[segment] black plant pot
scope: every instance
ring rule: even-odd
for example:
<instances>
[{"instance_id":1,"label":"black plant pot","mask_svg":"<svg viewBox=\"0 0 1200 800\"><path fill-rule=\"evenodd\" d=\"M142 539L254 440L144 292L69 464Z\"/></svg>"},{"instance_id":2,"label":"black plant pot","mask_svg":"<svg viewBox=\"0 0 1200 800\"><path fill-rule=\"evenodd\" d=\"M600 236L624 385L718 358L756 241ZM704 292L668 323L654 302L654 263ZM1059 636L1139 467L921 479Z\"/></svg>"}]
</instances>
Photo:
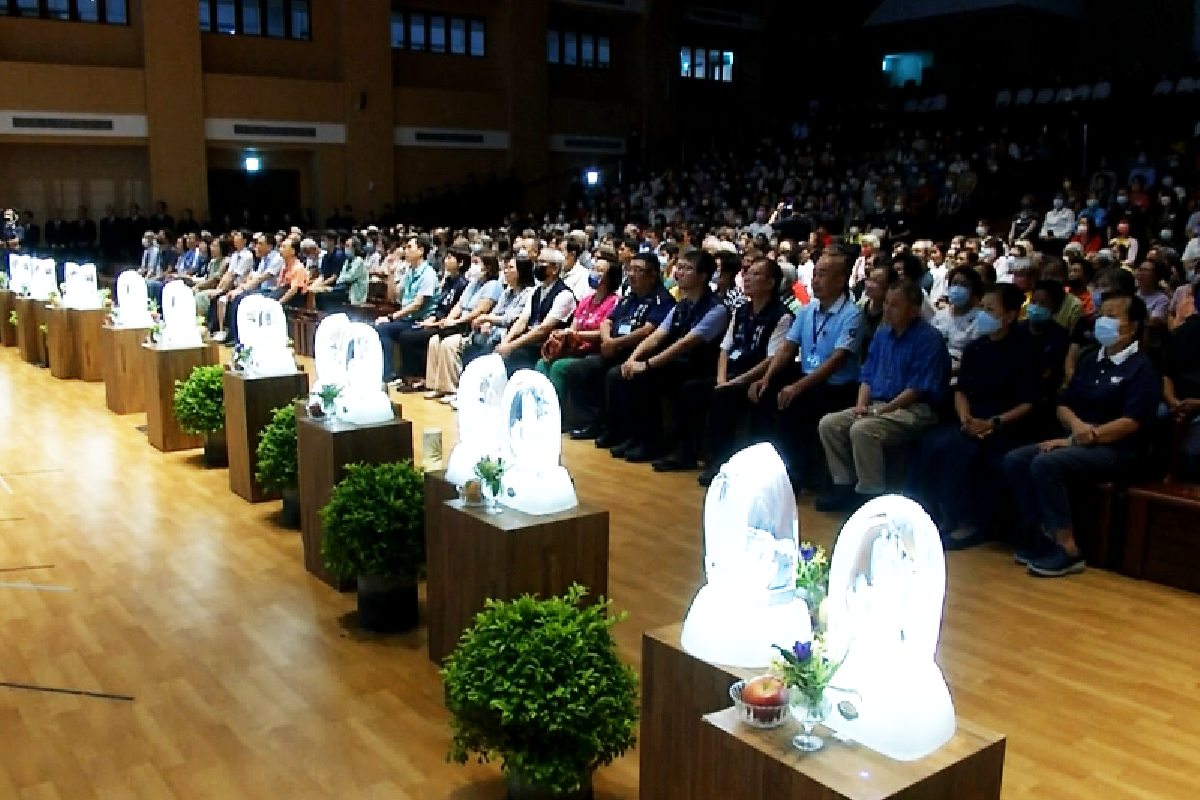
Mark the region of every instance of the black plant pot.
<instances>
[{"instance_id":1,"label":"black plant pot","mask_svg":"<svg viewBox=\"0 0 1200 800\"><path fill-rule=\"evenodd\" d=\"M523 775L512 770L506 770L505 775L508 786L508 800L593 800L592 776L589 774L578 789L572 792L562 793L553 792L526 782Z\"/></svg>"},{"instance_id":2,"label":"black plant pot","mask_svg":"<svg viewBox=\"0 0 1200 800\"><path fill-rule=\"evenodd\" d=\"M411 630L418 625L418 595L416 582L410 578L398 577L364 576L360 574L357 578L357 597L358 625L361 630L377 633L396 633Z\"/></svg>"},{"instance_id":3,"label":"black plant pot","mask_svg":"<svg viewBox=\"0 0 1200 800\"><path fill-rule=\"evenodd\" d=\"M228 466L228 455L225 429L223 428L217 431L206 434L204 438L204 454L203 458L205 467L210 468L223 468Z\"/></svg>"},{"instance_id":4,"label":"black plant pot","mask_svg":"<svg viewBox=\"0 0 1200 800\"><path fill-rule=\"evenodd\" d=\"M282 521L285 526L290 529L297 530L301 529L301 509L298 488L287 488L282 490Z\"/></svg>"}]
</instances>

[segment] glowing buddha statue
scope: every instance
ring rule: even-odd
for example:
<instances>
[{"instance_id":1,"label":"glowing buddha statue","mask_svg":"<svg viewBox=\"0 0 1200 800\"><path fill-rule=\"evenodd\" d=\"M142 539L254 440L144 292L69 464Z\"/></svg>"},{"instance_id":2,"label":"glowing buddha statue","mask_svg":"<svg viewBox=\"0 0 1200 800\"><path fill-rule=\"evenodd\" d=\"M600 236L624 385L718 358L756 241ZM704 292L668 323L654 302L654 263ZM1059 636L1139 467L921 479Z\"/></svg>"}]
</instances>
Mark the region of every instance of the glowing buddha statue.
<instances>
[{"instance_id":1,"label":"glowing buddha statue","mask_svg":"<svg viewBox=\"0 0 1200 800\"><path fill-rule=\"evenodd\" d=\"M201 346L202 340L197 321L194 296L189 286L184 281L173 281L164 285L162 297L162 329L160 341L163 346L171 348Z\"/></svg>"},{"instance_id":2,"label":"glowing buddha statue","mask_svg":"<svg viewBox=\"0 0 1200 800\"><path fill-rule=\"evenodd\" d=\"M831 561L828 599L829 637L834 652L845 652L845 661L832 682L839 691L832 694L835 704L844 699L854 708L849 720L837 707L826 723L831 729L888 757L904 761L920 759L948 743L957 728L953 704L941 671L934 660L940 629L946 581L945 560L937 528L919 504L901 496L884 496L868 502L848 520L840 532Z\"/></svg>"},{"instance_id":3,"label":"glowing buddha statue","mask_svg":"<svg viewBox=\"0 0 1200 800\"><path fill-rule=\"evenodd\" d=\"M789 648L797 641L811 641L811 625L806 603L795 597L799 528L794 495L783 462L770 444L757 444L738 453L723 466L707 492L704 511L705 568L707 583L700 589L684 621L681 646L693 656L712 663L748 668L766 667L774 653L773 644Z\"/></svg>"},{"instance_id":4,"label":"glowing buddha statue","mask_svg":"<svg viewBox=\"0 0 1200 800\"><path fill-rule=\"evenodd\" d=\"M379 336L374 327L363 323L352 322L344 329L341 341L341 361L344 366L345 382L342 392L337 399L339 417L349 423L362 425L383 423L394 419L394 412L383 382L383 352Z\"/></svg>"},{"instance_id":5,"label":"glowing buddha statue","mask_svg":"<svg viewBox=\"0 0 1200 800\"><path fill-rule=\"evenodd\" d=\"M342 389L345 384L345 365L342 359L342 340L351 322L346 314L338 313L326 317L317 327L314 338L315 383L309 402L319 401L319 392L323 387L330 386Z\"/></svg>"},{"instance_id":6,"label":"glowing buddha statue","mask_svg":"<svg viewBox=\"0 0 1200 800\"><path fill-rule=\"evenodd\" d=\"M31 264L31 272L29 284L29 295L37 300L47 301L58 288L56 277L56 262L52 259L32 259Z\"/></svg>"},{"instance_id":7,"label":"glowing buddha statue","mask_svg":"<svg viewBox=\"0 0 1200 800\"><path fill-rule=\"evenodd\" d=\"M503 488L500 499L503 504L528 514L539 515L556 513L578 506L578 501L570 475L560 463L561 447L561 415L556 392L546 376L533 370L519 370L507 383L500 406L506 428L503 459L510 465L503 477Z\"/></svg>"},{"instance_id":8,"label":"glowing buddha statue","mask_svg":"<svg viewBox=\"0 0 1200 800\"><path fill-rule=\"evenodd\" d=\"M96 268L94 264L88 264L80 265L68 262L65 266L65 280L63 298L63 305L69 308L82 310L99 309L103 303L99 293Z\"/></svg>"},{"instance_id":9,"label":"glowing buddha statue","mask_svg":"<svg viewBox=\"0 0 1200 800\"><path fill-rule=\"evenodd\" d=\"M238 329L240 342L249 350L245 373L252 376L273 376L293 374L297 371L294 357L288 346L287 324L283 308L277 300L263 295L250 295L243 299L239 306L238 317Z\"/></svg>"},{"instance_id":10,"label":"glowing buddha statue","mask_svg":"<svg viewBox=\"0 0 1200 800\"><path fill-rule=\"evenodd\" d=\"M118 277L117 286L116 320L119 327L126 328L151 328L154 323L149 309L148 290L144 278L135 270L126 270Z\"/></svg>"},{"instance_id":11,"label":"glowing buddha statue","mask_svg":"<svg viewBox=\"0 0 1200 800\"><path fill-rule=\"evenodd\" d=\"M504 420L501 408L508 380L507 373L502 357L495 353L472 360L463 371L458 385L458 442L450 456L445 477L447 481L455 485L462 485L473 477L476 464L485 457L504 457L503 446Z\"/></svg>"}]
</instances>

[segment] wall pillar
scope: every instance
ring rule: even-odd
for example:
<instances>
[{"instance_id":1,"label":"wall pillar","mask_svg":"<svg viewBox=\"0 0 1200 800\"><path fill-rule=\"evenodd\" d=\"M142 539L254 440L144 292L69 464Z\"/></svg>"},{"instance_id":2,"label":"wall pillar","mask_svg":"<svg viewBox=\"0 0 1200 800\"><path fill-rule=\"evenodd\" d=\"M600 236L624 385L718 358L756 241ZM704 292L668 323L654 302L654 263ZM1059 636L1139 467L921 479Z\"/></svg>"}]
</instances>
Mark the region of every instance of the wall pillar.
<instances>
[{"instance_id":1,"label":"wall pillar","mask_svg":"<svg viewBox=\"0 0 1200 800\"><path fill-rule=\"evenodd\" d=\"M549 147L550 135L548 69L546 54L546 34L549 12L549 0L507 0L503 25L495 45L502 54L508 117L509 143L509 167L515 170L519 183L529 186L524 193L524 205L528 210L542 211L551 194Z\"/></svg>"},{"instance_id":2,"label":"wall pillar","mask_svg":"<svg viewBox=\"0 0 1200 800\"><path fill-rule=\"evenodd\" d=\"M144 73L151 194L153 201L166 201L172 214L178 219L183 208L193 208L196 219L203 219L208 203L204 100L198 3L149 1L140 3L144 61ZM153 208L143 209L146 214L153 213Z\"/></svg>"},{"instance_id":3,"label":"wall pillar","mask_svg":"<svg viewBox=\"0 0 1200 800\"><path fill-rule=\"evenodd\" d=\"M384 203L394 203L394 101L390 31L390 4L380 2L365 3L360 0L341 0L341 16L346 140L345 151L346 201L353 206L356 218L363 219L369 209L379 214ZM322 195L323 205L329 201Z\"/></svg>"}]
</instances>

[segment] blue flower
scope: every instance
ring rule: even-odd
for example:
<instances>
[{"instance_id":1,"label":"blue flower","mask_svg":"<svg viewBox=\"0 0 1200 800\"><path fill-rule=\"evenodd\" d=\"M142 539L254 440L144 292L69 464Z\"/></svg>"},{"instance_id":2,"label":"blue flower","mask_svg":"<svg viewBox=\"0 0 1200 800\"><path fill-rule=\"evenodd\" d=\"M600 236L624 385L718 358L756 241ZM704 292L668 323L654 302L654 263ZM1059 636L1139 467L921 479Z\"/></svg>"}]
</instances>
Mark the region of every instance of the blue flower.
<instances>
[{"instance_id":1,"label":"blue flower","mask_svg":"<svg viewBox=\"0 0 1200 800\"><path fill-rule=\"evenodd\" d=\"M815 546L805 544L801 545L799 553L802 560L806 562L810 561L815 556L816 552Z\"/></svg>"},{"instance_id":2,"label":"blue flower","mask_svg":"<svg viewBox=\"0 0 1200 800\"><path fill-rule=\"evenodd\" d=\"M792 652L798 662L803 663L809 660L812 654L812 645L811 641L802 642L797 641L792 648Z\"/></svg>"}]
</instances>

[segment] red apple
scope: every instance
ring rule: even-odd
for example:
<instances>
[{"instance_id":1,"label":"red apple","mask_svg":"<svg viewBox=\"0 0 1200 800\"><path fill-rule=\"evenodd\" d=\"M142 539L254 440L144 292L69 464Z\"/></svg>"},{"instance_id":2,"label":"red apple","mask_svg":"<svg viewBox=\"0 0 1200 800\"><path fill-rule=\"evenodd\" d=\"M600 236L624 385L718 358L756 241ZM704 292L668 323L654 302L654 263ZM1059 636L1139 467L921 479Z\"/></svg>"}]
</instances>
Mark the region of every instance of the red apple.
<instances>
[{"instance_id":1,"label":"red apple","mask_svg":"<svg viewBox=\"0 0 1200 800\"><path fill-rule=\"evenodd\" d=\"M743 703L753 706L778 706L787 704L787 690L783 681L777 677L768 675L754 678L746 682L742 689L741 696Z\"/></svg>"}]
</instances>

